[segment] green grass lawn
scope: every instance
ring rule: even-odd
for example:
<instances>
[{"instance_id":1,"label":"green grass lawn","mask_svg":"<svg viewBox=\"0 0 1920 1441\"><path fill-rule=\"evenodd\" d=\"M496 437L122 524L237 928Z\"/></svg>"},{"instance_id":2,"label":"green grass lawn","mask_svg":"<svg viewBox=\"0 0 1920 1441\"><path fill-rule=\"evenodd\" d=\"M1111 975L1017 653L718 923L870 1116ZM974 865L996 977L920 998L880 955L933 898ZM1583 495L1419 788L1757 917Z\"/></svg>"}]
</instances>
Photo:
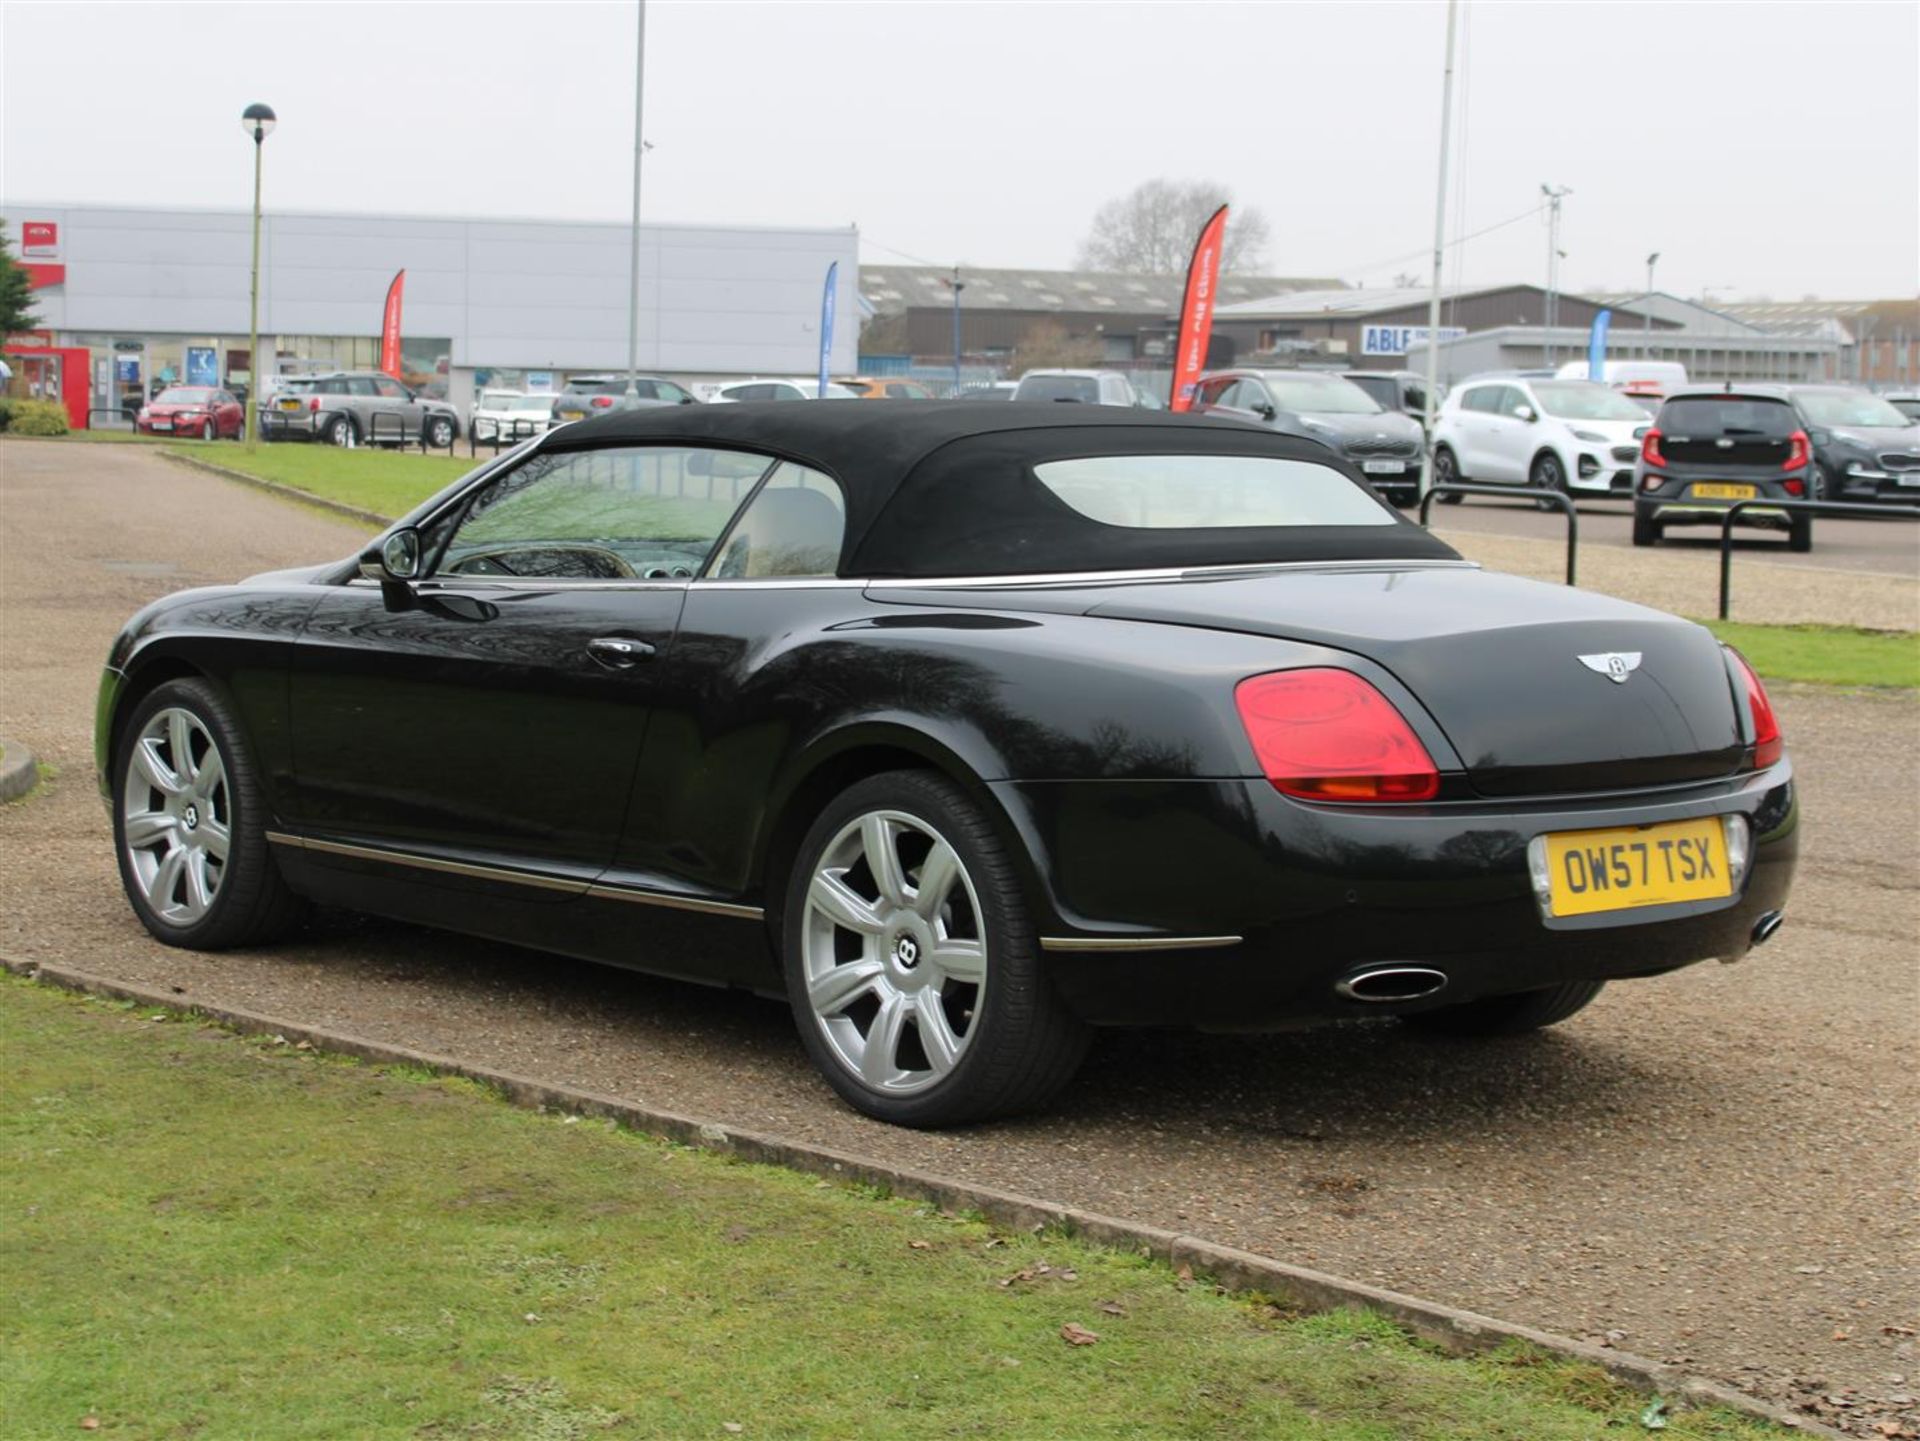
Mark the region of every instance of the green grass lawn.
<instances>
[{"instance_id":1,"label":"green grass lawn","mask_svg":"<svg viewBox=\"0 0 1920 1441\"><path fill-rule=\"evenodd\" d=\"M168 449L391 518L398 516L492 458L489 451L478 456L411 453L368 447L350 449L305 443L261 444L251 455L238 443L166 442Z\"/></svg>"},{"instance_id":2,"label":"green grass lawn","mask_svg":"<svg viewBox=\"0 0 1920 1441\"><path fill-rule=\"evenodd\" d=\"M1920 687L1920 632L1891 632L1818 625L1757 625L1716 621L1703 621L1719 638L1740 650L1764 681L1798 681L1858 687Z\"/></svg>"},{"instance_id":3,"label":"green grass lawn","mask_svg":"<svg viewBox=\"0 0 1920 1441\"><path fill-rule=\"evenodd\" d=\"M75 1434L91 1416L103 1436L280 1438L895 1437L1116 1437L1511 1438L1544 1441L1637 1433L1648 1403L1589 1368L1514 1349L1470 1361L1443 1356L1371 1314L1300 1316L1181 1281L1161 1264L1054 1236L1008 1235L907 1202L506 1105L476 1087L246 1040L174 1013L76 998L7 977L0 984L8 1072L0 1125L0 1245L7 1287L0 1323L0 1430L22 1440ZM1722 1412L1673 1415L1671 1437L1755 1438L1786 1434ZM1062 1339L1070 1322L1099 1336L1086 1346Z\"/></svg>"}]
</instances>

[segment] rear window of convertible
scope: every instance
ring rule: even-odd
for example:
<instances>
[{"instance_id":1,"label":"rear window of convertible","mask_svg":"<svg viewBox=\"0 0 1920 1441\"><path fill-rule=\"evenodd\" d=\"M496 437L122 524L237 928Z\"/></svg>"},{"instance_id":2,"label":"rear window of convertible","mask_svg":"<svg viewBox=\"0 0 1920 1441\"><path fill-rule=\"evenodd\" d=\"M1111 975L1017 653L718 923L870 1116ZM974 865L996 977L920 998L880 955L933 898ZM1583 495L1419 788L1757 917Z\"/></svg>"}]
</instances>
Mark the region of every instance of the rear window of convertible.
<instances>
[{"instance_id":1,"label":"rear window of convertible","mask_svg":"<svg viewBox=\"0 0 1920 1441\"><path fill-rule=\"evenodd\" d=\"M1080 514L1104 525L1141 529L1393 526L1397 517L1338 471L1310 461L1260 456L1162 454L1091 457L1046 461L1033 466L1033 474L1053 495Z\"/></svg>"}]
</instances>

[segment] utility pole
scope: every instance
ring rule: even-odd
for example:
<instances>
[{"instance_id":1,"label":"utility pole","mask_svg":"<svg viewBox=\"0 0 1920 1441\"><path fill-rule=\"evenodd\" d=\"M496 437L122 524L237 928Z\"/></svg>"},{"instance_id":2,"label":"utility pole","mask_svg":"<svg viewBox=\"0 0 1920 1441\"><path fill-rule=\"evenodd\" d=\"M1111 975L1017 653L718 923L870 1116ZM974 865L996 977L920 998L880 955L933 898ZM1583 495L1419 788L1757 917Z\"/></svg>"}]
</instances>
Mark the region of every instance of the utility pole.
<instances>
[{"instance_id":1,"label":"utility pole","mask_svg":"<svg viewBox=\"0 0 1920 1441\"><path fill-rule=\"evenodd\" d=\"M632 226L630 242L630 293L627 383L625 398L630 408L637 405L637 355L638 343L642 162L646 146L642 135L646 0L638 0L635 81L633 182L632 187Z\"/></svg>"},{"instance_id":2,"label":"utility pole","mask_svg":"<svg viewBox=\"0 0 1920 1441\"><path fill-rule=\"evenodd\" d=\"M1432 487L1432 429L1438 407L1439 341L1440 302L1444 255L1445 206L1447 190L1450 129L1458 0L1448 0L1436 210L1427 342L1427 378L1423 424L1426 434L1418 490L1423 499Z\"/></svg>"},{"instance_id":3,"label":"utility pole","mask_svg":"<svg viewBox=\"0 0 1920 1441\"><path fill-rule=\"evenodd\" d=\"M1647 299L1643 309L1643 333L1650 337L1651 327L1651 303L1654 292L1654 279L1655 267L1660 257L1660 252L1649 253L1646 261L1647 271Z\"/></svg>"},{"instance_id":4,"label":"utility pole","mask_svg":"<svg viewBox=\"0 0 1920 1441\"><path fill-rule=\"evenodd\" d=\"M1546 364L1551 365L1554 358L1554 342L1552 333L1558 322L1558 262L1561 254L1558 240L1561 217L1561 202L1565 196L1572 193L1569 187L1556 187L1544 182L1540 187L1549 204L1549 239L1547 287L1544 306L1544 343Z\"/></svg>"},{"instance_id":5,"label":"utility pole","mask_svg":"<svg viewBox=\"0 0 1920 1441\"><path fill-rule=\"evenodd\" d=\"M953 372L953 397L959 398L962 386L962 349L961 294L966 285L960 278L960 267L956 265L949 283L953 294L952 325Z\"/></svg>"}]
</instances>

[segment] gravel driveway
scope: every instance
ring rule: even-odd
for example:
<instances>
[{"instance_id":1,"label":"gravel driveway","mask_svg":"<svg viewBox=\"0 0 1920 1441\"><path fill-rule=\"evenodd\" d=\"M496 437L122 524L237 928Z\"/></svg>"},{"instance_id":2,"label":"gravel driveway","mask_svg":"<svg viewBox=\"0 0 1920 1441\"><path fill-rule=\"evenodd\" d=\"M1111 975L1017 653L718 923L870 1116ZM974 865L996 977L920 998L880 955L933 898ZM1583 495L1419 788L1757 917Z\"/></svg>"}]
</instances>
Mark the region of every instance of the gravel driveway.
<instances>
[{"instance_id":1,"label":"gravel driveway","mask_svg":"<svg viewBox=\"0 0 1920 1441\"><path fill-rule=\"evenodd\" d=\"M1920 708L1913 699L1786 688L1776 695L1805 783L1807 828L1798 890L1780 938L1744 963L1616 986L1580 1017L1549 1033L1493 1046L1423 1043L1386 1023L1275 1037L1111 1033L1052 1114L950 1135L892 1131L848 1112L808 1068L786 1012L773 1004L379 922L329 915L297 943L258 953L200 956L152 944L119 897L104 813L92 790L89 727L99 658L128 612L165 590L350 551L361 533L333 519L121 447L0 441L0 727L59 768L51 787L0 812L0 949L347 1030L1194 1233L1330 1271L1672 1361L1873 1436L1876 1422L1920 1427L1920 1208L1915 1195L1920 1080L1920 871L1915 860Z\"/></svg>"}]
</instances>

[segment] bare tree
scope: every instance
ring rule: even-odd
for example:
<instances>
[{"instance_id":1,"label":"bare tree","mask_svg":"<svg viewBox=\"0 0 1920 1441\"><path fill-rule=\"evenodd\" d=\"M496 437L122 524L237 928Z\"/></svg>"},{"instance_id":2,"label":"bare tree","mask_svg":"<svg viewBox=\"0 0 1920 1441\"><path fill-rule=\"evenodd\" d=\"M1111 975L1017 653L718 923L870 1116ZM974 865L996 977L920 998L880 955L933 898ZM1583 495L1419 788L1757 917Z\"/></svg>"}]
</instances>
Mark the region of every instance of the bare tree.
<instances>
[{"instance_id":1,"label":"bare tree","mask_svg":"<svg viewBox=\"0 0 1920 1441\"><path fill-rule=\"evenodd\" d=\"M1018 338L1010 367L1011 374L1020 375L1031 369L1087 368L1099 365L1103 354L1103 345L1099 338L1091 335L1070 333L1059 321L1049 318L1036 321Z\"/></svg>"},{"instance_id":2,"label":"bare tree","mask_svg":"<svg viewBox=\"0 0 1920 1441\"><path fill-rule=\"evenodd\" d=\"M1099 207L1079 251L1077 264L1083 269L1166 275L1184 274L1201 227L1219 206L1230 201L1230 192L1218 182L1154 179ZM1224 237L1221 273L1250 272L1264 265L1271 231L1265 217L1253 207L1235 207L1230 214Z\"/></svg>"}]
</instances>

